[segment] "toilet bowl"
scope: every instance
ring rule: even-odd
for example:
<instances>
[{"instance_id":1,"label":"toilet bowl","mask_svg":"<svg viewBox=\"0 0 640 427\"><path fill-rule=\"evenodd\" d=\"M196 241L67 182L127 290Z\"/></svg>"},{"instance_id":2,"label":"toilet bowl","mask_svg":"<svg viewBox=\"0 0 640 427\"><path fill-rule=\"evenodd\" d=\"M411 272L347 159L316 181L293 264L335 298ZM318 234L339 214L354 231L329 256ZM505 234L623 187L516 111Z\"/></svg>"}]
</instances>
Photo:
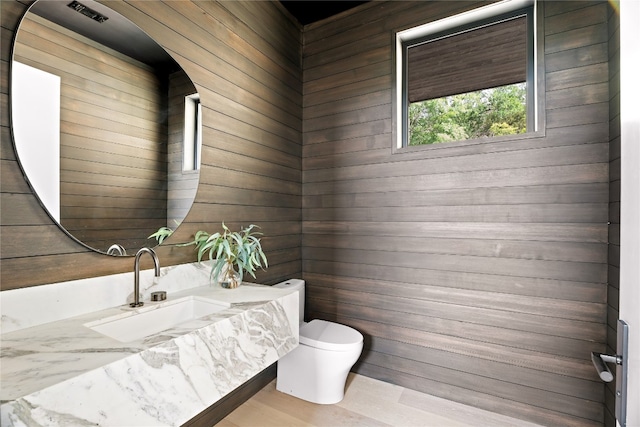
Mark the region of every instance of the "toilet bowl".
<instances>
[{"instance_id":1,"label":"toilet bowl","mask_svg":"<svg viewBox=\"0 0 640 427\"><path fill-rule=\"evenodd\" d=\"M343 398L347 376L351 368L361 355L363 344L363 337L361 333L354 329L345 325L318 319L312 320L308 323L302 322L304 318L304 281L299 279L292 279L273 286L280 288L290 288L299 290L300 306L299 346L283 357L278 361L276 386L277 390L310 402L321 404L332 404L340 402Z\"/></svg>"}]
</instances>

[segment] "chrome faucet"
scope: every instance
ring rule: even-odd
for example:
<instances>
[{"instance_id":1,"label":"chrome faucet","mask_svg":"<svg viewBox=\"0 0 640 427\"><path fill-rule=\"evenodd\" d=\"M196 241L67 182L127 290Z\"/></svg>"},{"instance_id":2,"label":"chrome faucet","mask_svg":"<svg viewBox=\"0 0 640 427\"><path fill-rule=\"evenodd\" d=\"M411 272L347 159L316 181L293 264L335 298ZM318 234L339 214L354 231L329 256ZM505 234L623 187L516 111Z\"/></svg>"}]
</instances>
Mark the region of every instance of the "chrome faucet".
<instances>
[{"instance_id":1,"label":"chrome faucet","mask_svg":"<svg viewBox=\"0 0 640 427\"><path fill-rule=\"evenodd\" d=\"M129 305L132 307L138 307L143 306L144 303L140 301L139 294L139 283L140 267L139 262L140 258L143 253L149 253L153 260L155 267L155 277L160 277L160 266L158 257L154 250L147 247L143 247L137 252L135 256L134 267L134 302Z\"/></svg>"}]
</instances>

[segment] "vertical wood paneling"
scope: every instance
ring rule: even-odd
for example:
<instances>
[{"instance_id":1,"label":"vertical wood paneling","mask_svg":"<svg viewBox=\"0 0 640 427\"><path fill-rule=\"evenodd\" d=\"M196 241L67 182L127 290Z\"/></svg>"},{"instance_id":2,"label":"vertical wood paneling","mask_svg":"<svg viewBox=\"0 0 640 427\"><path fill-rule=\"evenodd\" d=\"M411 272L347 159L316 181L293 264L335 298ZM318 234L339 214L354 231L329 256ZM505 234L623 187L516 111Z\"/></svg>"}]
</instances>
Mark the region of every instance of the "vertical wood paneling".
<instances>
[{"instance_id":1,"label":"vertical wood paneling","mask_svg":"<svg viewBox=\"0 0 640 427\"><path fill-rule=\"evenodd\" d=\"M588 352L606 347L609 193L609 83L607 35L607 4L601 2L545 2L544 37L546 94L546 137L471 145L439 145L418 153L392 154L391 30L406 28L473 7L461 2L376 2L345 16L305 27L303 135L303 268L307 286L307 315L350 324L365 333L366 348L355 369L360 373L483 408L547 425L600 425L604 420L604 388L592 369ZM380 16L391 9L393 25L382 24Z\"/></svg>"}]
</instances>

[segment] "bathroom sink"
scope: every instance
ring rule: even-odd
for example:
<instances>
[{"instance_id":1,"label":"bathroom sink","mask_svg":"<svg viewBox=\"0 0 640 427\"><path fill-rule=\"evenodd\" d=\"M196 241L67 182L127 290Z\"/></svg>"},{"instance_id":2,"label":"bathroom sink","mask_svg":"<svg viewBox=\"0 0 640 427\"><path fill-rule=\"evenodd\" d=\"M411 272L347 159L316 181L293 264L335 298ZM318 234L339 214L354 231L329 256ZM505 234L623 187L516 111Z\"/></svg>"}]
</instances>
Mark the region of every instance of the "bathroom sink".
<instances>
[{"instance_id":1,"label":"bathroom sink","mask_svg":"<svg viewBox=\"0 0 640 427\"><path fill-rule=\"evenodd\" d=\"M134 311L113 316L84 324L88 328L122 342L129 342L152 335L177 326L188 327L187 323L229 308L230 304L206 298L190 296L154 305L145 306Z\"/></svg>"}]
</instances>

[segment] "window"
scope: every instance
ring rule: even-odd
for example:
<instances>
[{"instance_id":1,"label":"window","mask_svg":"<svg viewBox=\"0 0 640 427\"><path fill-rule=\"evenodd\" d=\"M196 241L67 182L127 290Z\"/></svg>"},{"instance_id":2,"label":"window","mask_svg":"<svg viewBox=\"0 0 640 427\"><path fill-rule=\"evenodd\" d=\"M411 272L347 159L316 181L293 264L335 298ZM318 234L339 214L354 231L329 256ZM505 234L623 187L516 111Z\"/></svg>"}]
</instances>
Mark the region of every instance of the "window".
<instances>
[{"instance_id":1,"label":"window","mask_svg":"<svg viewBox=\"0 0 640 427\"><path fill-rule=\"evenodd\" d=\"M396 33L396 148L447 142L477 139L536 132L538 119L536 97L535 24L535 4L528 0L511 0L497 3L407 30Z\"/></svg>"},{"instance_id":2,"label":"window","mask_svg":"<svg viewBox=\"0 0 640 427\"><path fill-rule=\"evenodd\" d=\"M199 95L198 93L185 97L185 113L183 151L183 171L194 171L199 170L200 166L201 144L202 146L201 107Z\"/></svg>"}]
</instances>

